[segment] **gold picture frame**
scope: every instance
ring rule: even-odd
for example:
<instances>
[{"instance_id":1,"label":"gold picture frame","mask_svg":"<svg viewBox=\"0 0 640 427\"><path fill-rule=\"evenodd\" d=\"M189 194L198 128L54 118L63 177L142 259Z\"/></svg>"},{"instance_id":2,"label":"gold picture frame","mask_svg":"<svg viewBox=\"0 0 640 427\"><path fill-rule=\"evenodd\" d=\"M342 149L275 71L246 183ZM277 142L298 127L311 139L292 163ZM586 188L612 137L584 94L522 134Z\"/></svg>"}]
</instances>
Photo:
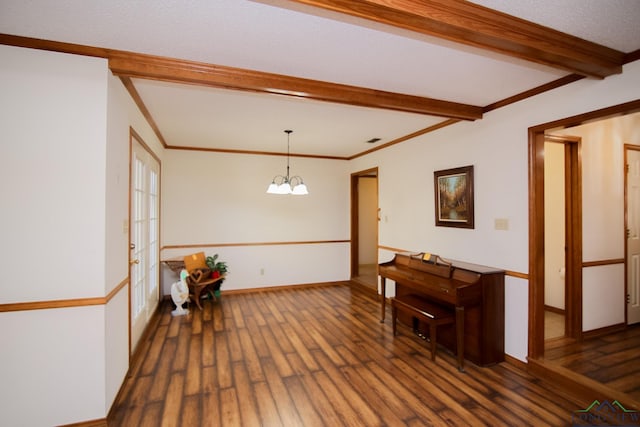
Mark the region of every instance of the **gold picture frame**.
<instances>
[{"instance_id":1,"label":"gold picture frame","mask_svg":"<svg viewBox=\"0 0 640 427\"><path fill-rule=\"evenodd\" d=\"M474 229L474 196L473 187L474 183L473 174L473 165L437 171L434 171L434 178L436 226L440 226L464 228Z\"/></svg>"}]
</instances>

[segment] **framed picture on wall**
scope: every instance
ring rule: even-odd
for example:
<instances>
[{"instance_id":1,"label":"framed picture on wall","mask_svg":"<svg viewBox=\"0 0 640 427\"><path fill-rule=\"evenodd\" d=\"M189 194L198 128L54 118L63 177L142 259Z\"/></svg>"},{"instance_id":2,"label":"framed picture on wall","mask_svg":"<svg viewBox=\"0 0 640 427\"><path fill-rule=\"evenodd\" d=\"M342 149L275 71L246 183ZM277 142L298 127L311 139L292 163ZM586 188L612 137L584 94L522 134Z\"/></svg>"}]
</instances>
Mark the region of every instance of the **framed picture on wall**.
<instances>
[{"instance_id":1,"label":"framed picture on wall","mask_svg":"<svg viewBox=\"0 0 640 427\"><path fill-rule=\"evenodd\" d=\"M473 165L438 171L434 172L436 226L442 226L474 229Z\"/></svg>"}]
</instances>

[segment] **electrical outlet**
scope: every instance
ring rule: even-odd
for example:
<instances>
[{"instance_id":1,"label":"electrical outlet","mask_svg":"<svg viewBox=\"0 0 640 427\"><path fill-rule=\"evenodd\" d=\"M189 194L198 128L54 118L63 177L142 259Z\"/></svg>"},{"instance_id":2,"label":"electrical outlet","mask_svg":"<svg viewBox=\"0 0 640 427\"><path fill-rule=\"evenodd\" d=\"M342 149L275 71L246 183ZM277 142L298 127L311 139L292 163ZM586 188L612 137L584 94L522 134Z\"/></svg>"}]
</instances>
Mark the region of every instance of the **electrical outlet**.
<instances>
[{"instance_id":1,"label":"electrical outlet","mask_svg":"<svg viewBox=\"0 0 640 427\"><path fill-rule=\"evenodd\" d=\"M260 274L261 276L264 275L264 268L261 268L260 270Z\"/></svg>"}]
</instances>

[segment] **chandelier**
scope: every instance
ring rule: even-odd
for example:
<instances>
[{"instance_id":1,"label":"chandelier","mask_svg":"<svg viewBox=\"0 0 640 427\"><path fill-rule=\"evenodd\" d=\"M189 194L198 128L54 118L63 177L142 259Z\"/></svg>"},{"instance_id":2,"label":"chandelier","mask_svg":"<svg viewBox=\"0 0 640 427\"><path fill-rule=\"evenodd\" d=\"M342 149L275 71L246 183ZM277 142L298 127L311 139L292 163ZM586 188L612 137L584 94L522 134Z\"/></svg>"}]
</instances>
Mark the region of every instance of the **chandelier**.
<instances>
[{"instance_id":1,"label":"chandelier","mask_svg":"<svg viewBox=\"0 0 640 427\"><path fill-rule=\"evenodd\" d=\"M282 194L305 195L309 194L307 188L303 181L302 177L298 176L294 176L290 177L289 174L290 167L289 166L289 145L290 134L294 131L290 130L283 131L287 134L287 165L286 176L276 175L273 179L267 190L267 194Z\"/></svg>"}]
</instances>

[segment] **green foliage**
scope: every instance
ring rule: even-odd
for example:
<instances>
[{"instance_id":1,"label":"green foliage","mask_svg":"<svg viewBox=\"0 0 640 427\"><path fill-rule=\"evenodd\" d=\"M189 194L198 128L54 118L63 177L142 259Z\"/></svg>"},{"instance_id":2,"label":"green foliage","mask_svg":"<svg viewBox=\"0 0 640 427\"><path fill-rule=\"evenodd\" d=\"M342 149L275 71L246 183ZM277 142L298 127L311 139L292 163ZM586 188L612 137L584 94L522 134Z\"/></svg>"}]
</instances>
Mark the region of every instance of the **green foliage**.
<instances>
[{"instance_id":1,"label":"green foliage","mask_svg":"<svg viewBox=\"0 0 640 427\"><path fill-rule=\"evenodd\" d=\"M228 271L228 267L226 262L222 261L217 261L219 256L220 255L216 254L215 255L207 257L205 261L208 267L213 271L217 271L222 275L227 273Z\"/></svg>"}]
</instances>

